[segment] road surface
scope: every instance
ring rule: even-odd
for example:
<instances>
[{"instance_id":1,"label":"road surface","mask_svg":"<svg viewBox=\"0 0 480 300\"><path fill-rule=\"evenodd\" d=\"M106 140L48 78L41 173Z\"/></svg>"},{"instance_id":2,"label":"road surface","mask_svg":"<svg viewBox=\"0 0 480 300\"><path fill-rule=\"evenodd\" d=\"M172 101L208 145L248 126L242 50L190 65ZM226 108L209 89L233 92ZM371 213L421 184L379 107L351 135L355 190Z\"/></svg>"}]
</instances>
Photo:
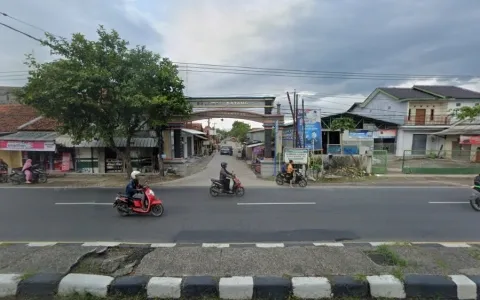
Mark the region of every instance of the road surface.
<instances>
[{"instance_id":1,"label":"road surface","mask_svg":"<svg viewBox=\"0 0 480 300\"><path fill-rule=\"evenodd\" d=\"M161 218L142 216L119 217L111 205L117 189L0 189L0 241L30 242L35 241L66 242L106 241L158 243L217 243L348 241L471 241L479 241L480 213L473 211L466 201L470 193L469 189L458 187L353 187L349 188L341 187L314 189L255 187L247 188L244 198L225 197L211 198L206 185L202 187L161 187L153 189L164 201L166 212Z\"/></svg>"}]
</instances>

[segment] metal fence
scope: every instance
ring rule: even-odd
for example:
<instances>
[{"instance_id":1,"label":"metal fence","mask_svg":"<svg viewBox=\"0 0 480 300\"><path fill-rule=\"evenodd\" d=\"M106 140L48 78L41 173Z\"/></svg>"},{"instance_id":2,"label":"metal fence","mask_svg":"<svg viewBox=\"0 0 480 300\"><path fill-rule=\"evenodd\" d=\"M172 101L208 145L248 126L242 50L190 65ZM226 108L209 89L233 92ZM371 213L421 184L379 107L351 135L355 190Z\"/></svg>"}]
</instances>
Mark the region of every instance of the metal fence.
<instances>
[{"instance_id":1,"label":"metal fence","mask_svg":"<svg viewBox=\"0 0 480 300\"><path fill-rule=\"evenodd\" d=\"M375 150L373 151L372 164L372 173L375 174L387 174L388 160L388 152L385 150Z\"/></svg>"},{"instance_id":2,"label":"metal fence","mask_svg":"<svg viewBox=\"0 0 480 300\"><path fill-rule=\"evenodd\" d=\"M480 152L460 150L443 150L419 151L405 150L402 159L402 172L408 174L476 174L480 173Z\"/></svg>"}]
</instances>

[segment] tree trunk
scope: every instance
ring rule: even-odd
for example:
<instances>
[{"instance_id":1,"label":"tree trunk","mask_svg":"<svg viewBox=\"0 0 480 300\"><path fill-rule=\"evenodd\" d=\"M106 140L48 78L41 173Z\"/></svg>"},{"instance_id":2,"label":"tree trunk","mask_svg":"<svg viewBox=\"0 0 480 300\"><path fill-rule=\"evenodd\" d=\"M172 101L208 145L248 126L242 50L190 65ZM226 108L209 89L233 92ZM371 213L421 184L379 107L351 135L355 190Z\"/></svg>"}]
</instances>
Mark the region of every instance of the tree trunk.
<instances>
[{"instance_id":1,"label":"tree trunk","mask_svg":"<svg viewBox=\"0 0 480 300\"><path fill-rule=\"evenodd\" d=\"M163 177L165 173L164 172L164 161L162 155L163 157L164 152L164 148L163 131L161 127L157 127L155 130L157 136L158 156L159 173L160 177Z\"/></svg>"},{"instance_id":2,"label":"tree trunk","mask_svg":"<svg viewBox=\"0 0 480 300\"><path fill-rule=\"evenodd\" d=\"M126 142L125 151L123 152L118 149L114 142L114 138L110 139L110 147L112 147L116 153L122 160L125 167L124 169L126 172L126 178L129 179L132 171L133 170L131 162L131 147L130 145L131 137L127 137Z\"/></svg>"}]
</instances>

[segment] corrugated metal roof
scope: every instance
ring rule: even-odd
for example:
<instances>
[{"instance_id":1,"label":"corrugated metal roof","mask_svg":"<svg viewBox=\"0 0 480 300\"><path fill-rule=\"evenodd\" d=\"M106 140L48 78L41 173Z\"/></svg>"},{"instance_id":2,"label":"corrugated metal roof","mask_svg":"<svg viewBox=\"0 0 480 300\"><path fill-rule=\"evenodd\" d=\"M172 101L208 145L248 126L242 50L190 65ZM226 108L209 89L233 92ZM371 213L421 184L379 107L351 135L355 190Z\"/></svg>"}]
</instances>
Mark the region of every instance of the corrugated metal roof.
<instances>
[{"instance_id":1,"label":"corrugated metal roof","mask_svg":"<svg viewBox=\"0 0 480 300\"><path fill-rule=\"evenodd\" d=\"M479 135L480 133L480 124L475 124L477 125L463 125L453 126L449 128L439 132L433 133L436 135Z\"/></svg>"},{"instance_id":2,"label":"corrugated metal roof","mask_svg":"<svg viewBox=\"0 0 480 300\"><path fill-rule=\"evenodd\" d=\"M424 91L429 92L449 98L464 99L480 99L480 93L470 90L462 88L455 86L440 86L434 85L430 86L426 85L414 85L413 90L417 88Z\"/></svg>"},{"instance_id":3,"label":"corrugated metal roof","mask_svg":"<svg viewBox=\"0 0 480 300\"><path fill-rule=\"evenodd\" d=\"M181 130L184 132L194 135L206 135L206 133L199 131L191 129L182 128Z\"/></svg>"},{"instance_id":4,"label":"corrugated metal roof","mask_svg":"<svg viewBox=\"0 0 480 300\"><path fill-rule=\"evenodd\" d=\"M429 94L410 88L396 88L380 87L382 88L377 88L399 99L430 99L434 100L436 98L435 97Z\"/></svg>"},{"instance_id":5,"label":"corrugated metal roof","mask_svg":"<svg viewBox=\"0 0 480 300\"><path fill-rule=\"evenodd\" d=\"M207 138L203 136L197 135L194 136L204 140L207 140Z\"/></svg>"},{"instance_id":6,"label":"corrugated metal roof","mask_svg":"<svg viewBox=\"0 0 480 300\"><path fill-rule=\"evenodd\" d=\"M42 131L20 131L15 133L3 136L0 137L1 140L7 140L28 141L55 141L55 140L60 134L55 132L47 131L46 132Z\"/></svg>"},{"instance_id":7,"label":"corrugated metal roof","mask_svg":"<svg viewBox=\"0 0 480 300\"><path fill-rule=\"evenodd\" d=\"M255 144L248 145L245 147L250 148L264 145L264 143L257 143Z\"/></svg>"},{"instance_id":8,"label":"corrugated metal roof","mask_svg":"<svg viewBox=\"0 0 480 300\"><path fill-rule=\"evenodd\" d=\"M69 148L73 147L84 148L101 148L108 147L103 140L93 140L89 142L85 141L81 142L80 144L74 145L71 137L67 135L63 135L55 138L55 143L63 146ZM143 138L135 137L131 139L131 147L140 148L153 148L157 147L157 138ZM126 147L126 138L114 138L115 145L118 147Z\"/></svg>"}]
</instances>

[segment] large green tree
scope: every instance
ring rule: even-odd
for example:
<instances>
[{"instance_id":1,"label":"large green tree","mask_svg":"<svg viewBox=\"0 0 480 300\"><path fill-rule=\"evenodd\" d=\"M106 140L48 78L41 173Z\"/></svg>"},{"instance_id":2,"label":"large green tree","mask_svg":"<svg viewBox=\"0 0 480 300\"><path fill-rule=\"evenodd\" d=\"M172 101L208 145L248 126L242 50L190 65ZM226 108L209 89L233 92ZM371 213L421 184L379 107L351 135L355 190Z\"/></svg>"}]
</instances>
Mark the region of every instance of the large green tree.
<instances>
[{"instance_id":1,"label":"large green tree","mask_svg":"<svg viewBox=\"0 0 480 300\"><path fill-rule=\"evenodd\" d=\"M243 122L237 121L236 121L232 124L232 128L229 133L229 136L236 137L238 141L243 142L245 141L247 137L247 133L250 131L251 127L249 124Z\"/></svg>"},{"instance_id":2,"label":"large green tree","mask_svg":"<svg viewBox=\"0 0 480 300\"><path fill-rule=\"evenodd\" d=\"M51 62L39 63L33 55L28 55L26 63L30 68L28 82L18 93L24 104L30 105L47 117L58 120L61 125L60 132L71 135L75 143L85 140L101 139L123 159L128 173L132 170L130 154L131 150L131 142L134 134L149 124L161 129L175 114L186 115L191 111L183 95L183 85L176 68L171 62L148 50L143 46L129 47L129 43L121 38L115 30L108 32L101 25L97 31L98 40L88 40L80 33L73 34L71 40L47 34L43 44L51 49L51 53L59 57ZM116 137L126 138L126 145L120 145L114 141Z\"/></svg>"}]
</instances>

